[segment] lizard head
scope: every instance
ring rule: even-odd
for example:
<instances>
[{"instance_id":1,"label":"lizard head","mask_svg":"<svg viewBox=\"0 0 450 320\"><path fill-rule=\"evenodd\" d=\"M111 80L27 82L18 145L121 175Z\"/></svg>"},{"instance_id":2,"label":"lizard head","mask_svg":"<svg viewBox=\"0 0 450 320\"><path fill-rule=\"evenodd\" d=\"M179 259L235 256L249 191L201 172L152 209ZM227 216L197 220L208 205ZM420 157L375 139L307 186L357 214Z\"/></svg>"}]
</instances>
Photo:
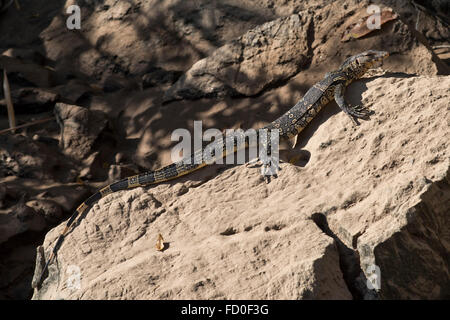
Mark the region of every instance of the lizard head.
<instances>
[{"instance_id":1,"label":"lizard head","mask_svg":"<svg viewBox=\"0 0 450 320\"><path fill-rule=\"evenodd\" d=\"M389 53L386 51L369 50L348 58L344 62L341 66L341 71L346 69L350 71L359 77L363 75L368 69L379 67L383 62L384 59L389 56Z\"/></svg>"}]
</instances>

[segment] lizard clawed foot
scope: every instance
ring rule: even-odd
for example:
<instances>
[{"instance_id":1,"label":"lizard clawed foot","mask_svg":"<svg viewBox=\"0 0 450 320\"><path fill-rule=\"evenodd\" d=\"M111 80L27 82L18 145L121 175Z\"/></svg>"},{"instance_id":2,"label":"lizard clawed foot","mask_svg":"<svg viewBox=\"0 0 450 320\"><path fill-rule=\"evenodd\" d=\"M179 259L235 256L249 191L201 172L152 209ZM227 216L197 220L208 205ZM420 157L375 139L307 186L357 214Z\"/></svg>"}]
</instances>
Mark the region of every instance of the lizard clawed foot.
<instances>
[{"instance_id":1,"label":"lizard clawed foot","mask_svg":"<svg viewBox=\"0 0 450 320\"><path fill-rule=\"evenodd\" d=\"M352 106L346 105L343 109L344 112L350 117L352 121L355 125L359 125L359 122L355 119L368 119L369 115L370 115L374 112L362 105L358 105Z\"/></svg>"},{"instance_id":2,"label":"lizard clawed foot","mask_svg":"<svg viewBox=\"0 0 450 320\"><path fill-rule=\"evenodd\" d=\"M269 184L271 180L271 177L276 178L278 178L278 175L276 174L266 174L268 175L263 175L264 179L264 182L265 180L266 184Z\"/></svg>"},{"instance_id":3,"label":"lizard clawed foot","mask_svg":"<svg viewBox=\"0 0 450 320\"><path fill-rule=\"evenodd\" d=\"M273 157L269 157L268 161L265 162L258 157L256 158L251 160L244 165L247 167L253 168L257 166L262 168L261 169L261 173L265 182L268 184L271 181L271 177L277 178L278 177L277 172L282 168L277 164L281 162L285 162L278 159L278 162L274 161Z\"/></svg>"},{"instance_id":4,"label":"lizard clawed foot","mask_svg":"<svg viewBox=\"0 0 450 320\"><path fill-rule=\"evenodd\" d=\"M372 111L363 105L357 105L353 106L349 106L347 109L347 113L357 118L367 118L371 113L372 115Z\"/></svg>"}]
</instances>

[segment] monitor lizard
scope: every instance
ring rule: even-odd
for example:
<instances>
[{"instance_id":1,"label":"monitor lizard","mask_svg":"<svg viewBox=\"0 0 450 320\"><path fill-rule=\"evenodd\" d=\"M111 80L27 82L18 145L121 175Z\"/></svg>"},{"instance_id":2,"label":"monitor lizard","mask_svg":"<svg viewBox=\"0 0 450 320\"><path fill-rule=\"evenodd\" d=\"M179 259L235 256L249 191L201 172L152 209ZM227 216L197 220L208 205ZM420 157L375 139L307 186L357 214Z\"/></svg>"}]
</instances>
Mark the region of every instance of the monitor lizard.
<instances>
[{"instance_id":1,"label":"monitor lizard","mask_svg":"<svg viewBox=\"0 0 450 320\"><path fill-rule=\"evenodd\" d=\"M354 122L356 118L365 118L370 114L370 110L363 106L351 106L344 101L344 89L352 82L364 75L367 70L381 65L384 59L389 56L389 52L369 50L348 58L343 62L338 70L327 73L322 80L311 87L297 104L280 117L263 128L269 130L278 130L280 140L286 140L296 137L318 113L323 107L334 99L337 104ZM199 169L214 162L217 158L207 160L201 158L204 153L204 149L196 151L188 157L189 161L181 160L154 171L150 171L128 177L108 185L91 196L79 206L68 220L65 227L56 242L37 282L37 287L42 283L45 272L55 257L58 250L76 218L81 215L100 199L111 193L132 188L156 184L177 178ZM219 155L223 159L227 154L226 146L230 139L234 146L233 153L240 149L249 147L247 142L238 144L232 136L225 136L225 140L222 138L215 141L209 146L213 147L220 143L223 147L223 153ZM265 149L269 149L270 139L266 139Z\"/></svg>"}]
</instances>

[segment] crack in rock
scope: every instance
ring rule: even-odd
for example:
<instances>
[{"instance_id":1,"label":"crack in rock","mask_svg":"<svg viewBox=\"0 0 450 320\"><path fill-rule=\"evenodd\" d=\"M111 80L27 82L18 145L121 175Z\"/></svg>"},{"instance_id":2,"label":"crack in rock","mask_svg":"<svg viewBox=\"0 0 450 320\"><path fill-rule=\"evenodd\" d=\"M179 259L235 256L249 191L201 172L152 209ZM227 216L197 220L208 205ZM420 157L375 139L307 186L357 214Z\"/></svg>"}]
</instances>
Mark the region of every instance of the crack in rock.
<instances>
[{"instance_id":1,"label":"crack in rock","mask_svg":"<svg viewBox=\"0 0 450 320\"><path fill-rule=\"evenodd\" d=\"M377 292L368 288L366 284L367 282L367 278L361 268L360 260L358 251L348 247L344 243L329 227L326 215L319 213L312 214L312 219L321 230L327 235L335 240L339 256L339 264L343 277L348 289L355 300L377 300L378 296Z\"/></svg>"}]
</instances>

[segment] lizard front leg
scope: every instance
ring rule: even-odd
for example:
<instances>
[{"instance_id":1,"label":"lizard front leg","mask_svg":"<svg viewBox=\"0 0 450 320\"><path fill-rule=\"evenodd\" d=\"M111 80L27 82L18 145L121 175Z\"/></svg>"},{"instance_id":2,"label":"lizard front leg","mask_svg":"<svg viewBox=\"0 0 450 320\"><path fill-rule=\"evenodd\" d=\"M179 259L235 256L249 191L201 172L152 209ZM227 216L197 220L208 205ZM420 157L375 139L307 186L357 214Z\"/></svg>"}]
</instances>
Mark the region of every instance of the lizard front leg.
<instances>
[{"instance_id":1,"label":"lizard front leg","mask_svg":"<svg viewBox=\"0 0 450 320\"><path fill-rule=\"evenodd\" d=\"M357 123L356 122L353 117L360 118L366 118L370 115L371 111L366 107L362 105L351 106L346 103L344 97L345 87L343 83L341 83L336 85L334 93L334 98L338 106L348 115L349 115L353 122Z\"/></svg>"}]
</instances>

